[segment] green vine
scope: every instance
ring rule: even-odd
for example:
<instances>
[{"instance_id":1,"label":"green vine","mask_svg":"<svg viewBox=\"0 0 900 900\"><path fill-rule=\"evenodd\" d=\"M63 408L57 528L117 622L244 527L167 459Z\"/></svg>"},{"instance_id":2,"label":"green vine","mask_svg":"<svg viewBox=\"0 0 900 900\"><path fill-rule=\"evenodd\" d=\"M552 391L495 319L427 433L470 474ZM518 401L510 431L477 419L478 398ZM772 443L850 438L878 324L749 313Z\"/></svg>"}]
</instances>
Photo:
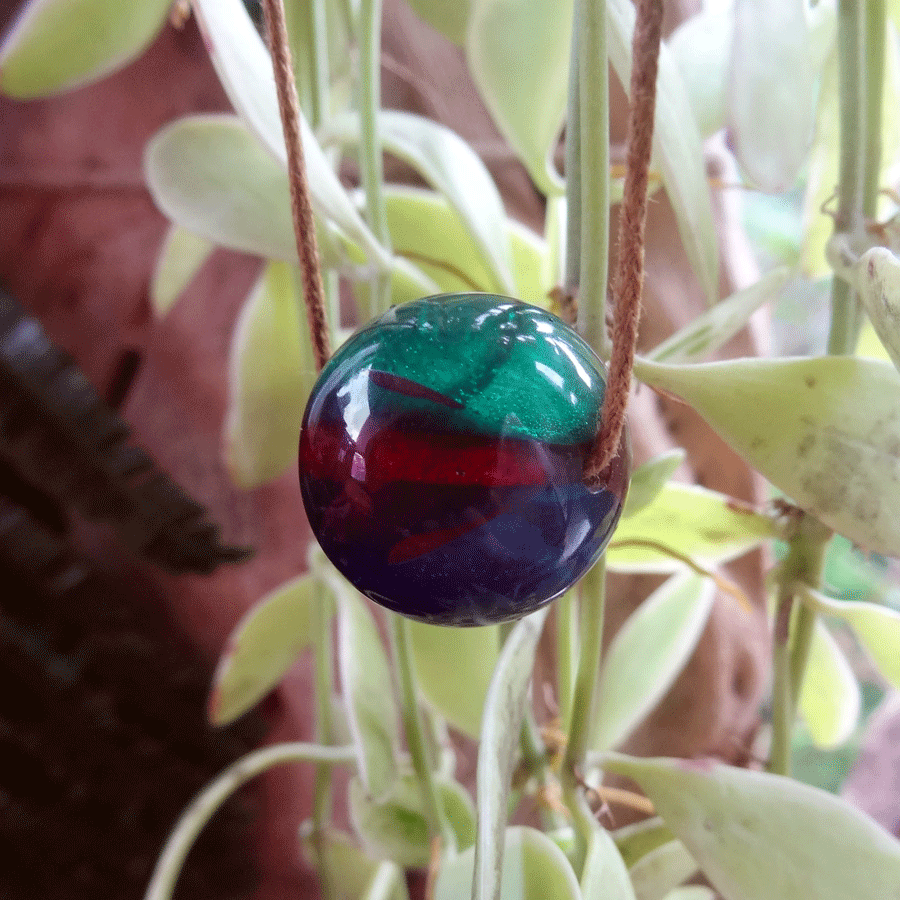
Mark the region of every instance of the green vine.
<instances>
[{"instance_id":1,"label":"green vine","mask_svg":"<svg viewBox=\"0 0 900 900\"><path fill-rule=\"evenodd\" d=\"M569 209L570 225L568 231L570 246L567 262L574 266L572 258L576 250L580 261L577 275L567 274L567 282L577 279L577 291L579 298L579 331L603 359L609 358L609 342L606 330L606 298L608 271L610 178L609 173L609 85L605 3L594 0L578 0L575 20L577 75L571 89L578 101L569 107L577 112L575 124L569 126L569 134L578 142L573 151L574 168L566 173L568 178L576 171L569 197Z\"/></svg>"},{"instance_id":2,"label":"green vine","mask_svg":"<svg viewBox=\"0 0 900 900\"><path fill-rule=\"evenodd\" d=\"M838 35L840 136L838 202L835 217L835 238L843 238L856 256L860 255L873 243L866 226L876 218L881 160L882 101L885 60L886 8L884 0L840 0L838 7ZM861 320L858 300L852 286L845 278L837 277L833 280L831 303L831 323L828 341L828 354L845 355L854 352Z\"/></svg>"},{"instance_id":3,"label":"green vine","mask_svg":"<svg viewBox=\"0 0 900 900\"><path fill-rule=\"evenodd\" d=\"M264 748L247 755L230 766L201 792L190 804L171 833L157 863L144 900L170 900L188 852L203 828L228 797L251 779L277 765L304 762L333 764L340 763L351 765L355 763L356 755L354 747L325 747L304 743L283 743Z\"/></svg>"},{"instance_id":4,"label":"green vine","mask_svg":"<svg viewBox=\"0 0 900 900\"><path fill-rule=\"evenodd\" d=\"M440 836L446 851L456 852L456 836L446 815L430 762L426 743L424 725L420 709L412 661L410 623L408 619L396 613L389 613L390 632L395 666L399 682L402 716L408 749L424 796L426 816L433 836Z\"/></svg>"},{"instance_id":5,"label":"green vine","mask_svg":"<svg viewBox=\"0 0 900 900\"><path fill-rule=\"evenodd\" d=\"M773 631L773 705L772 738L767 770L776 774L790 775L791 734L796 715L803 678L815 627L815 612L806 605L795 603L797 585L819 586L825 553L831 532L813 517L799 511L791 511L794 519L788 544L788 552L778 569L775 623Z\"/></svg>"},{"instance_id":6,"label":"green vine","mask_svg":"<svg viewBox=\"0 0 900 900\"><path fill-rule=\"evenodd\" d=\"M383 172L382 149L377 120L381 105L381 32L382 0L360 0L358 25L358 37L360 64L358 102L361 126L360 157L360 171L366 199L366 210L370 225L376 237L385 249L389 250L391 246L383 188ZM390 304L391 277L388 271L378 271L373 278L374 301L370 313L375 314L386 311Z\"/></svg>"},{"instance_id":7,"label":"green vine","mask_svg":"<svg viewBox=\"0 0 900 900\"><path fill-rule=\"evenodd\" d=\"M865 250L871 242L866 226L875 218L881 165L881 116L885 55L886 5L884 0L840 0L838 7L838 33L840 134L838 202L834 238L843 238L857 254ZM819 588L824 557L832 532L808 516L803 518L789 547L788 556L780 569L773 646L773 721L769 771L784 774L790 773L790 740L818 614L807 604L795 604L793 582ZM859 304L854 289L844 277L833 278L830 328L827 349L830 355L845 355L854 353L860 322Z\"/></svg>"}]
</instances>

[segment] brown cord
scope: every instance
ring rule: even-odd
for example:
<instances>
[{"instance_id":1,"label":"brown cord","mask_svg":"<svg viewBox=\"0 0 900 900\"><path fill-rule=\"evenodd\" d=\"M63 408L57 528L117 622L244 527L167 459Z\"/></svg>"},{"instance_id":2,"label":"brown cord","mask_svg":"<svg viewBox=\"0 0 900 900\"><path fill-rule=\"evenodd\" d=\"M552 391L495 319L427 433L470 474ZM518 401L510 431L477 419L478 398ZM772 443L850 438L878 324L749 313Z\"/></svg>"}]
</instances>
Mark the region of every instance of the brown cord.
<instances>
[{"instance_id":1,"label":"brown cord","mask_svg":"<svg viewBox=\"0 0 900 900\"><path fill-rule=\"evenodd\" d=\"M618 239L619 255L613 290L615 301L615 319L609 375L601 417L602 427L585 469L585 481L589 487L600 487L603 482L601 475L618 451L624 425L637 338L643 282L644 244L649 166L652 150L658 59L661 40L663 9L663 0L637 0L637 15L633 43L633 60L631 78L631 104L628 125L627 165Z\"/></svg>"},{"instance_id":2,"label":"brown cord","mask_svg":"<svg viewBox=\"0 0 900 900\"><path fill-rule=\"evenodd\" d=\"M325 313L324 292L319 260L314 220L307 179L300 129L300 115L284 13L283 0L263 0L263 8L272 57L274 74L287 152L292 214L302 275L304 298L317 369L321 371L331 354L328 327Z\"/></svg>"}]
</instances>

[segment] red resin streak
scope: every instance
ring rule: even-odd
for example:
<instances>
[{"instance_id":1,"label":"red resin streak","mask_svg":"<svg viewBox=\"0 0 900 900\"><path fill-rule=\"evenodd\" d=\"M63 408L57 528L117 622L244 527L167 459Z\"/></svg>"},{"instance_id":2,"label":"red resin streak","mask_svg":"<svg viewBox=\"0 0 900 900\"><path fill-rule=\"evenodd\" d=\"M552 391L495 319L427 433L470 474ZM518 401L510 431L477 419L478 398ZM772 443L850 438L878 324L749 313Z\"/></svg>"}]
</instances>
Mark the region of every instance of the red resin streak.
<instances>
[{"instance_id":1,"label":"red resin streak","mask_svg":"<svg viewBox=\"0 0 900 900\"><path fill-rule=\"evenodd\" d=\"M547 456L548 449L572 460L571 481L575 478L584 451L578 447L548 447L537 442L513 438L497 438L444 432L440 433L410 432L371 425L371 421L364 426L355 444L348 439L343 427L321 423L317 426L315 447L311 446L306 431L301 437L301 467L322 479L344 482L355 467L354 479L362 483L370 493L394 481L399 481L445 485L481 485L487 487L510 487L546 484L550 479Z\"/></svg>"}]
</instances>

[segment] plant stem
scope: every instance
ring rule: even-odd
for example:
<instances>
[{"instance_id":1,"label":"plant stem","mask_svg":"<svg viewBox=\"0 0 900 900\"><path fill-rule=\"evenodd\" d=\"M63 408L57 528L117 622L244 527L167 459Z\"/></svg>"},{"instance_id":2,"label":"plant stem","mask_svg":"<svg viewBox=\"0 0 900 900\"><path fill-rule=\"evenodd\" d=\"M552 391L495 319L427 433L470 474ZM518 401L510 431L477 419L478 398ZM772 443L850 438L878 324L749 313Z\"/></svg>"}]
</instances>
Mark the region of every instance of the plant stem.
<instances>
[{"instance_id":1,"label":"plant stem","mask_svg":"<svg viewBox=\"0 0 900 900\"><path fill-rule=\"evenodd\" d=\"M840 149L838 208L835 218L835 235L848 235L855 250L862 252L870 244L866 223L875 218L881 165L881 115L885 54L886 8L884 0L838 0L838 22ZM804 515L782 566L773 647L773 731L769 770L787 775L790 768L790 730L795 718L816 623L816 611L806 604L794 604L792 581L819 588L825 553L832 533L811 517ZM846 355L854 352L859 328L859 305L852 287L844 278L833 278L831 320L827 349L830 355ZM784 624L791 619L789 644Z\"/></svg>"},{"instance_id":2,"label":"plant stem","mask_svg":"<svg viewBox=\"0 0 900 900\"><path fill-rule=\"evenodd\" d=\"M577 774L583 767L590 740L595 733L598 713L596 688L600 669L605 609L605 556L601 556L597 564L589 571L580 584L580 627L582 642L572 701L569 735L561 773L564 797L575 818L576 830L576 874L580 874L591 833L577 813L583 802Z\"/></svg>"},{"instance_id":3,"label":"plant stem","mask_svg":"<svg viewBox=\"0 0 900 900\"><path fill-rule=\"evenodd\" d=\"M391 900L398 895L398 885L402 884L405 888L405 881L402 871L396 863L388 860L379 864L372 878L364 896L364 900Z\"/></svg>"},{"instance_id":4,"label":"plant stem","mask_svg":"<svg viewBox=\"0 0 900 900\"><path fill-rule=\"evenodd\" d=\"M856 301L851 285L843 278L835 277L832 282L831 301L831 326L827 347L828 353L834 355L844 355L851 351L843 351L839 348L851 346L855 343Z\"/></svg>"},{"instance_id":5,"label":"plant stem","mask_svg":"<svg viewBox=\"0 0 900 900\"><path fill-rule=\"evenodd\" d=\"M576 0L573 28L573 61L570 72L569 95L569 117L566 134L567 225L566 292L579 298L578 324L583 335L601 356L606 355L607 341L605 321L609 242L609 99L606 6L599 0ZM586 574L578 590L580 599L578 620L581 639L573 685L569 687L575 652L570 640L574 610L568 597L560 625L566 633L560 636L560 705L563 727L568 726L568 739L561 772L563 796L576 824L575 870L580 874L594 825L579 785L578 772L582 767L596 717L596 688L601 654L605 597L605 556Z\"/></svg>"},{"instance_id":6,"label":"plant stem","mask_svg":"<svg viewBox=\"0 0 900 900\"><path fill-rule=\"evenodd\" d=\"M520 747L525 765L528 771L532 776L542 780L547 767L546 752L530 703L526 708L520 732Z\"/></svg>"},{"instance_id":7,"label":"plant stem","mask_svg":"<svg viewBox=\"0 0 900 900\"><path fill-rule=\"evenodd\" d=\"M804 604L795 604L793 623L793 634L791 642L790 671L790 678L792 711L796 714L809 656L814 636L817 617L817 612ZM830 534L821 541L821 561L813 583L805 582L809 586L817 589L820 585L825 552L830 538Z\"/></svg>"},{"instance_id":8,"label":"plant stem","mask_svg":"<svg viewBox=\"0 0 900 900\"><path fill-rule=\"evenodd\" d=\"M309 16L312 40L311 45L313 50L311 64L313 80L313 118L311 123L313 128L319 128L329 118L331 100L329 63L328 54L327 14L324 0L306 0L309 6Z\"/></svg>"},{"instance_id":9,"label":"plant stem","mask_svg":"<svg viewBox=\"0 0 900 900\"><path fill-rule=\"evenodd\" d=\"M329 745L333 743L334 728L331 703L333 690L331 609L330 600L323 586L319 584L315 612L315 627L317 638L314 649L314 678L317 740L320 744ZM333 900L337 895L334 873L330 871L323 848L322 840L331 821L332 793L332 766L320 763L315 770L313 808L314 840L317 858L317 867L324 900Z\"/></svg>"},{"instance_id":10,"label":"plant stem","mask_svg":"<svg viewBox=\"0 0 900 900\"><path fill-rule=\"evenodd\" d=\"M577 638L578 630L577 591L571 590L558 600L555 605L556 619L557 683L557 701L559 709L560 729L567 734L571 721L572 700L578 662Z\"/></svg>"},{"instance_id":11,"label":"plant stem","mask_svg":"<svg viewBox=\"0 0 900 900\"><path fill-rule=\"evenodd\" d=\"M313 55L306 51L312 45L313 37L312 24L307 0L285 0L285 20L295 77L295 83L301 108L314 129L319 126L320 120L314 85L315 79L313 68Z\"/></svg>"},{"instance_id":12,"label":"plant stem","mask_svg":"<svg viewBox=\"0 0 900 900\"><path fill-rule=\"evenodd\" d=\"M577 170L575 185L581 188L576 198L574 189L568 194L575 207L569 209L570 222L579 221L578 230L570 224L568 259L577 251L580 258L577 271L567 274L567 283L577 278L575 286L579 299L579 325L581 333L602 358L608 358L608 340L605 323L609 244L609 91L606 5L598 0L577 0L575 22L577 44L577 79L570 89L578 100L577 143L572 147L576 165L571 171L567 166L567 180ZM570 109L576 108L570 98Z\"/></svg>"},{"instance_id":13,"label":"plant stem","mask_svg":"<svg viewBox=\"0 0 900 900\"><path fill-rule=\"evenodd\" d=\"M230 766L198 795L187 808L172 831L160 856L145 895L145 900L169 900L188 852L202 829L227 799L232 794L248 781L275 765L300 762L355 763L355 751L354 747L324 747L307 743L283 743L261 749L247 755Z\"/></svg>"},{"instance_id":14,"label":"plant stem","mask_svg":"<svg viewBox=\"0 0 900 900\"><path fill-rule=\"evenodd\" d=\"M881 122L886 26L886 9L884 0L839 0L838 9L839 96L840 130L838 205L835 217L835 233L849 235L853 248L861 254L871 244L866 225L876 217L881 163ZM852 353L855 347L860 322L859 305L853 289L842 277L833 279L831 326L828 343L828 354L841 355Z\"/></svg>"},{"instance_id":15,"label":"plant stem","mask_svg":"<svg viewBox=\"0 0 900 900\"><path fill-rule=\"evenodd\" d=\"M773 706L772 743L768 768L773 773L790 775L790 756L791 734L815 626L815 612L804 604L795 604L795 595L798 583L817 588L820 583L825 553L831 533L828 528L806 513L799 512L789 544L788 551L777 572L778 586L775 626L773 632Z\"/></svg>"},{"instance_id":16,"label":"plant stem","mask_svg":"<svg viewBox=\"0 0 900 900\"><path fill-rule=\"evenodd\" d=\"M565 142L566 226L564 273L564 290L569 298L577 298L581 281L581 256L582 252L581 237L583 224L581 166L581 109L579 85L580 76L581 4L576 2L574 10L570 64ZM579 329L585 335L588 315L586 310L579 314ZM605 304L605 292L600 304ZM601 308L601 319L605 311ZM591 340L592 346L598 346Z\"/></svg>"},{"instance_id":17,"label":"plant stem","mask_svg":"<svg viewBox=\"0 0 900 900\"><path fill-rule=\"evenodd\" d=\"M793 695L790 672L790 651L789 642L790 622L794 599L792 591L785 592L780 589L776 609L776 623L773 632L773 650L772 733L767 770L776 774L789 775L791 763L791 738L795 713L792 699Z\"/></svg>"},{"instance_id":18,"label":"plant stem","mask_svg":"<svg viewBox=\"0 0 900 900\"><path fill-rule=\"evenodd\" d=\"M382 148L378 126L378 115L381 104L381 34L382 0L360 0L358 39L360 58L360 73L358 99L361 127L360 158L361 179L364 187L368 220L375 236L386 249L391 249L383 187L383 171ZM390 302L391 277L389 272L380 270L373 278L374 301L373 305L375 314L388 310Z\"/></svg>"},{"instance_id":19,"label":"plant stem","mask_svg":"<svg viewBox=\"0 0 900 900\"><path fill-rule=\"evenodd\" d=\"M865 157L865 128L867 105L865 46L865 25L867 0L839 0L838 8L839 100L840 128L838 204L835 220L835 230L852 231L861 225L863 190L866 164Z\"/></svg>"},{"instance_id":20,"label":"plant stem","mask_svg":"<svg viewBox=\"0 0 900 900\"><path fill-rule=\"evenodd\" d=\"M334 726L332 706L333 678L332 601L324 585L317 580L317 599L314 615L314 626L317 639L314 646L314 677L316 730L318 743L329 745L334 743ZM330 89L327 24L324 0L299 0L301 9L297 10L298 0L294 0L293 6L304 21L307 45L312 51L306 64L311 100L310 120L313 128L319 128L327 118L330 107ZM338 896L336 874L329 865L323 841L332 819L333 787L331 766L320 764L315 769L313 807L314 843L318 876L323 900L334 900ZM323 278L323 299L333 328L337 329L340 323L338 278L335 272L325 271Z\"/></svg>"},{"instance_id":21,"label":"plant stem","mask_svg":"<svg viewBox=\"0 0 900 900\"><path fill-rule=\"evenodd\" d=\"M604 555L585 576L580 585L580 617L582 643L573 694L571 724L567 747L567 760L581 766L596 725L597 713L595 685L598 679L601 656L605 607L605 583L606 571Z\"/></svg>"},{"instance_id":22,"label":"plant stem","mask_svg":"<svg viewBox=\"0 0 900 900\"><path fill-rule=\"evenodd\" d=\"M338 0L336 5L341 17L344 28L351 40L355 34L356 28L356 17L354 13L352 0Z\"/></svg>"},{"instance_id":23,"label":"plant stem","mask_svg":"<svg viewBox=\"0 0 900 900\"><path fill-rule=\"evenodd\" d=\"M302 0L308 7L308 26L311 30L313 53L310 65L313 82L313 112L311 124L314 129L321 127L328 119L331 113L331 90L327 10L325 0ZM326 269L323 275L323 289L328 321L331 326L331 336L337 334L340 324L340 280L337 271ZM334 159L335 166L339 159Z\"/></svg>"},{"instance_id":24,"label":"plant stem","mask_svg":"<svg viewBox=\"0 0 900 900\"><path fill-rule=\"evenodd\" d=\"M447 819L429 760L422 718L419 707L412 661L409 620L395 613L388 613L394 660L399 679L402 713L407 745L424 797L426 814L432 834L441 836L445 849L456 851L456 836Z\"/></svg>"}]
</instances>

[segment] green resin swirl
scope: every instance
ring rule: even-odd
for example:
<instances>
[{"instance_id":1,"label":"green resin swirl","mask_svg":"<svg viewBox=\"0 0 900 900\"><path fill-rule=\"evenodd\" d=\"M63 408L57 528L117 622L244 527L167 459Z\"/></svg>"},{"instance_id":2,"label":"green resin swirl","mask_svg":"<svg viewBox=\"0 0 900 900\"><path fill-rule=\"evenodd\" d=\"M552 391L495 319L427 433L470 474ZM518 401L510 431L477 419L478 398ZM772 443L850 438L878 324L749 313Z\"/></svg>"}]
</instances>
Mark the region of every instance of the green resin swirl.
<instances>
[{"instance_id":1,"label":"green resin swirl","mask_svg":"<svg viewBox=\"0 0 900 900\"><path fill-rule=\"evenodd\" d=\"M323 372L323 380L335 368L361 373L355 389L365 390L373 414L383 406L395 419L400 412L454 431L524 438L560 445L582 444L594 439L604 396L603 365L594 352L572 329L546 310L492 294L455 294L428 298L395 307L357 333L333 357ZM354 390L353 380L346 387L348 394Z\"/></svg>"}]
</instances>

